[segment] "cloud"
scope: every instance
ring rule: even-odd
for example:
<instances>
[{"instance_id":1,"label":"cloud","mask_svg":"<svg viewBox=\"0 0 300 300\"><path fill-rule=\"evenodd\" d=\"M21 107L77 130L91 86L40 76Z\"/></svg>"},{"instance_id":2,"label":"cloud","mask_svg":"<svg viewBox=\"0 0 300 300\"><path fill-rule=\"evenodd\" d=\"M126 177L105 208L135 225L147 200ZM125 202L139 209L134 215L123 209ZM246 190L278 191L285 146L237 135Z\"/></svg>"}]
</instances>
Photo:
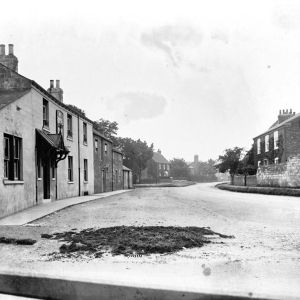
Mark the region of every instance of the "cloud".
<instances>
[{"instance_id":1,"label":"cloud","mask_svg":"<svg viewBox=\"0 0 300 300\"><path fill-rule=\"evenodd\" d=\"M229 40L227 35L224 32L220 31L216 31L211 34L211 39L223 42L223 43L228 44Z\"/></svg>"},{"instance_id":2,"label":"cloud","mask_svg":"<svg viewBox=\"0 0 300 300\"><path fill-rule=\"evenodd\" d=\"M184 60L182 48L187 47L195 46L199 44L202 40L202 34L198 32L193 28L189 26L165 26L154 29L149 32L145 32L141 34L141 41L145 46L149 48L153 48L158 50L165 54L174 67L178 67Z\"/></svg>"},{"instance_id":3,"label":"cloud","mask_svg":"<svg viewBox=\"0 0 300 300\"><path fill-rule=\"evenodd\" d=\"M142 92L123 92L125 93L120 93L115 96L111 98L106 100L106 104L107 108L115 110L119 118L127 122L144 119L151 119L163 114L164 111L167 105L167 100L162 96L154 94Z\"/></svg>"}]
</instances>

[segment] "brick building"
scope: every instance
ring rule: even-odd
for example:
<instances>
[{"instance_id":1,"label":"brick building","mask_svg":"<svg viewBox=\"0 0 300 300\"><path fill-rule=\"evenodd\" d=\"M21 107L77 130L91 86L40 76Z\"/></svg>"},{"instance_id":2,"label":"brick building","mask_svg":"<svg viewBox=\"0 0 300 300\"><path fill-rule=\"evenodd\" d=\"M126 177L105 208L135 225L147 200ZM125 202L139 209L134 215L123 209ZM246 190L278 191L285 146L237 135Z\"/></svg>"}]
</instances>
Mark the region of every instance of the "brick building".
<instances>
[{"instance_id":1,"label":"brick building","mask_svg":"<svg viewBox=\"0 0 300 300\"><path fill-rule=\"evenodd\" d=\"M143 182L159 182L161 181L168 180L170 176L169 174L170 170L170 162L162 155L161 150L156 151L158 152L153 152L153 157L147 162L147 166L143 171L142 169L141 180Z\"/></svg>"},{"instance_id":2,"label":"brick building","mask_svg":"<svg viewBox=\"0 0 300 300\"><path fill-rule=\"evenodd\" d=\"M113 151L112 156L113 154L113 190L116 190L123 189L123 153L118 150L114 148Z\"/></svg>"},{"instance_id":3,"label":"brick building","mask_svg":"<svg viewBox=\"0 0 300 300\"><path fill-rule=\"evenodd\" d=\"M283 163L287 161L289 158L300 154L300 114L296 114L290 110L283 110L279 112L277 121L267 130L263 133L259 135L254 138L254 160L255 166Z\"/></svg>"}]
</instances>

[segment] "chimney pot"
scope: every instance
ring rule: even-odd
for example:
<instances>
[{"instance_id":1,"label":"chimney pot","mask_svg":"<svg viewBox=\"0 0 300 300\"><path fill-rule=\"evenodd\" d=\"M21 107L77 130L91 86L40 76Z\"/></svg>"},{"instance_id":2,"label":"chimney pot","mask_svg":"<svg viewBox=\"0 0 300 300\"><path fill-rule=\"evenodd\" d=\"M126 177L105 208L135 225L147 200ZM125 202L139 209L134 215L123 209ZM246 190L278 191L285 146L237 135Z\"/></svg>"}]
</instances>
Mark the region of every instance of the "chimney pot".
<instances>
[{"instance_id":1,"label":"chimney pot","mask_svg":"<svg viewBox=\"0 0 300 300\"><path fill-rule=\"evenodd\" d=\"M13 55L14 53L14 45L12 44L7 45L9 46L9 55Z\"/></svg>"},{"instance_id":2,"label":"chimney pot","mask_svg":"<svg viewBox=\"0 0 300 300\"><path fill-rule=\"evenodd\" d=\"M54 80L50 80L50 88L54 88Z\"/></svg>"},{"instance_id":3,"label":"chimney pot","mask_svg":"<svg viewBox=\"0 0 300 300\"><path fill-rule=\"evenodd\" d=\"M2 44L0 46L0 55L5 55L5 46L6 45Z\"/></svg>"},{"instance_id":4,"label":"chimney pot","mask_svg":"<svg viewBox=\"0 0 300 300\"><path fill-rule=\"evenodd\" d=\"M292 114L292 109L290 109L290 114Z\"/></svg>"},{"instance_id":5,"label":"chimney pot","mask_svg":"<svg viewBox=\"0 0 300 300\"><path fill-rule=\"evenodd\" d=\"M281 115L281 110L279 110L279 115Z\"/></svg>"},{"instance_id":6,"label":"chimney pot","mask_svg":"<svg viewBox=\"0 0 300 300\"><path fill-rule=\"evenodd\" d=\"M56 88L60 88L60 80L56 80Z\"/></svg>"}]
</instances>

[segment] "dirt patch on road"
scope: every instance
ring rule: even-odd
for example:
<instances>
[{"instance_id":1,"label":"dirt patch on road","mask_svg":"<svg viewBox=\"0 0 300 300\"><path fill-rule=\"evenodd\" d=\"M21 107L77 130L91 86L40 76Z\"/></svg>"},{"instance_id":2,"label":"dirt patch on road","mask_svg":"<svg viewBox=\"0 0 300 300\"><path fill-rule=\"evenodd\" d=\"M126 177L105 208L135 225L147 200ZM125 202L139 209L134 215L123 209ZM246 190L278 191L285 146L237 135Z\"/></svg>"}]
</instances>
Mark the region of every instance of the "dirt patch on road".
<instances>
[{"instance_id":1,"label":"dirt patch on road","mask_svg":"<svg viewBox=\"0 0 300 300\"><path fill-rule=\"evenodd\" d=\"M212 237L217 236L223 238L232 238L233 236L224 235L213 231L209 228L193 227L182 227L144 226L140 227L128 226L119 226L115 227L103 228L98 229L92 228L86 229L79 232L74 230L60 233L54 233L53 235L43 234L40 236L43 238L59 240L65 243L59 248L60 254L67 256L74 254L83 254L94 255L94 257L101 257L104 253L109 252L113 255L118 255L122 254L126 256L135 255L157 254L172 253L184 249L197 247L201 247L205 244L210 243Z\"/></svg>"}]
</instances>

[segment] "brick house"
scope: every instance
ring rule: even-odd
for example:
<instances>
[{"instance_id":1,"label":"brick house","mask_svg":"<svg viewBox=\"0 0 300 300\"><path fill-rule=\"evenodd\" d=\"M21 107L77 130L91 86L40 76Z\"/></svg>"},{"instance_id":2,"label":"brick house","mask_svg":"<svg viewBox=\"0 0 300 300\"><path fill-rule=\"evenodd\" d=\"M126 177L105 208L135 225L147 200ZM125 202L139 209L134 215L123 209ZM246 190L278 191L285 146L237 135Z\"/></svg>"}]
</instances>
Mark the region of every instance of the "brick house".
<instances>
[{"instance_id":1,"label":"brick house","mask_svg":"<svg viewBox=\"0 0 300 300\"><path fill-rule=\"evenodd\" d=\"M263 133L259 135L254 138L254 162L256 167L262 165L277 164L286 162L289 158L300 154L300 114L296 114L290 110L280 110L277 121L267 130Z\"/></svg>"},{"instance_id":2,"label":"brick house","mask_svg":"<svg viewBox=\"0 0 300 300\"><path fill-rule=\"evenodd\" d=\"M147 162L147 166L143 171L142 169L141 180L143 182L158 182L169 179L170 166L170 162L162 155L161 150L156 151L158 152L153 152L153 157Z\"/></svg>"},{"instance_id":3,"label":"brick house","mask_svg":"<svg viewBox=\"0 0 300 300\"><path fill-rule=\"evenodd\" d=\"M112 149L113 151L112 141L106 137L97 130L93 129L94 147L94 179L95 193L100 193L105 192L112 191L113 187L113 156Z\"/></svg>"},{"instance_id":4,"label":"brick house","mask_svg":"<svg viewBox=\"0 0 300 300\"><path fill-rule=\"evenodd\" d=\"M112 185L113 190L118 190L123 189L123 153L117 149L115 148L113 148L113 153L112 151L113 159L113 187Z\"/></svg>"},{"instance_id":5,"label":"brick house","mask_svg":"<svg viewBox=\"0 0 300 300\"><path fill-rule=\"evenodd\" d=\"M63 92L57 79L55 88L53 79L50 82L50 86L47 91L34 81L23 76L18 73L18 61L13 52L13 45L9 45L9 54L5 55L5 45L0 45L0 158L0 217L2 217L46 201L51 201L64 198L94 193L93 142L93 122L84 116L69 108L63 101Z\"/></svg>"}]
</instances>

